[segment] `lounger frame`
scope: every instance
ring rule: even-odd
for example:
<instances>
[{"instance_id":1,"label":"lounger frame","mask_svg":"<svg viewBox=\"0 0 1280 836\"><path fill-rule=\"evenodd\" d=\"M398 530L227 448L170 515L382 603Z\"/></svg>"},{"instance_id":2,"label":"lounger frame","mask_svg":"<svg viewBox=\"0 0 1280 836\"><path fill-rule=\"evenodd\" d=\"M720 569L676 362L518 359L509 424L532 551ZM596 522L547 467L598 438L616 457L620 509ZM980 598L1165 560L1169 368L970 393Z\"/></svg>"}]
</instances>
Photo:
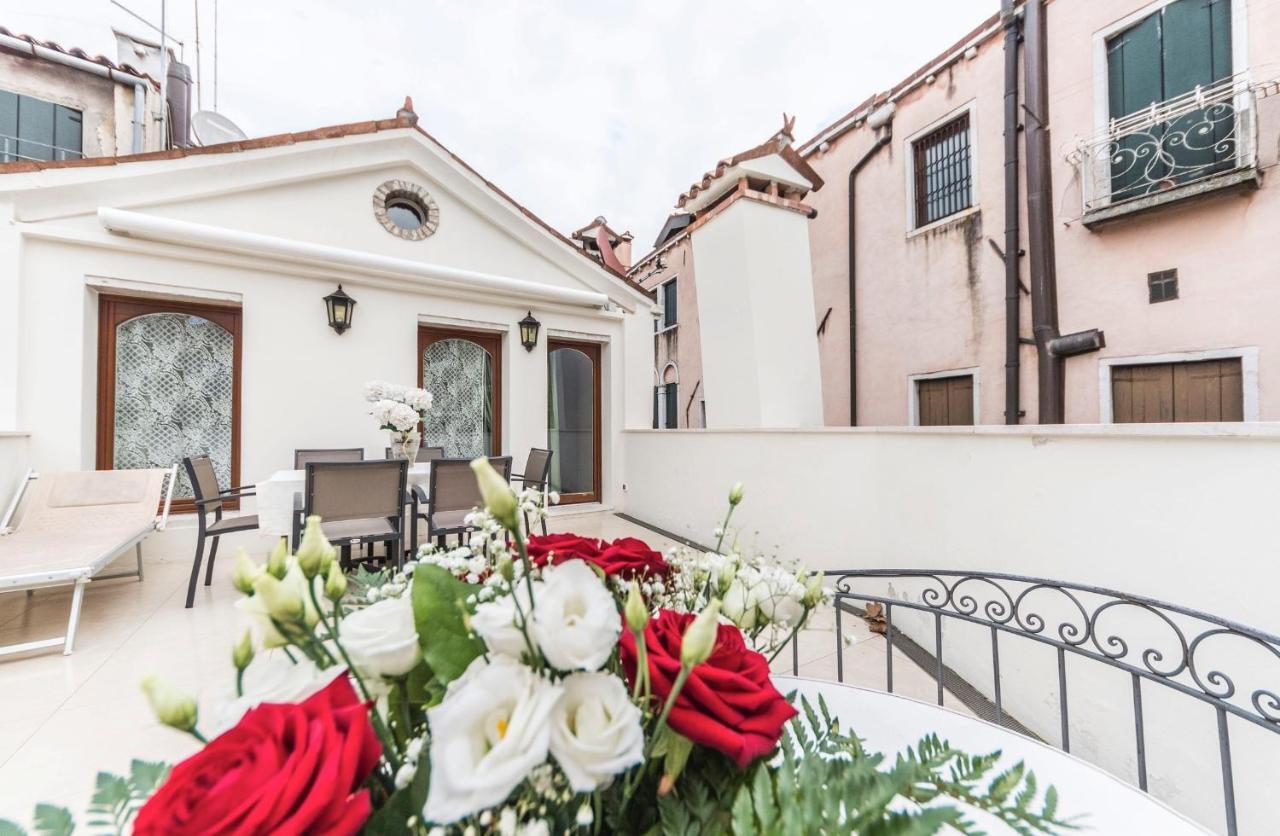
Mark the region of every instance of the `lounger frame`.
<instances>
[{"instance_id":1,"label":"lounger frame","mask_svg":"<svg viewBox=\"0 0 1280 836\"><path fill-rule=\"evenodd\" d=\"M66 633L62 636L0 646L0 657L24 653L63 645L63 655L69 655L73 652L85 587L92 581L136 577L141 581L143 577L142 543L152 532L165 530L170 511L172 496L177 476L177 465L170 468L165 490L162 514L151 524L143 528L110 552L81 567L20 575L0 576L0 593L26 590L29 595L37 589L74 584ZM28 484L40 475L29 469L0 523L0 535L11 533L8 525ZM102 575L96 574L130 550L136 552L136 570Z\"/></svg>"}]
</instances>

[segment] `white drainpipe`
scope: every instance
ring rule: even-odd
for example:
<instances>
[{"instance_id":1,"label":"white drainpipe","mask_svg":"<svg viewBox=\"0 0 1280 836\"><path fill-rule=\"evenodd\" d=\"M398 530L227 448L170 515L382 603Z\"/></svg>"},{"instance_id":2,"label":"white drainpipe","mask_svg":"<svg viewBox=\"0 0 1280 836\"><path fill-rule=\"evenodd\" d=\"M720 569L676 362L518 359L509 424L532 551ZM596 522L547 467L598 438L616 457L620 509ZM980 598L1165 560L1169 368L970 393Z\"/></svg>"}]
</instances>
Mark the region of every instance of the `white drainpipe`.
<instances>
[{"instance_id":1,"label":"white drainpipe","mask_svg":"<svg viewBox=\"0 0 1280 836\"><path fill-rule=\"evenodd\" d=\"M140 153L144 151L143 135L147 79L88 60L47 48L23 39L14 37L0 33L0 45L19 52L25 53L37 58L99 76L121 84L133 86L134 106L132 145L132 153Z\"/></svg>"}]
</instances>

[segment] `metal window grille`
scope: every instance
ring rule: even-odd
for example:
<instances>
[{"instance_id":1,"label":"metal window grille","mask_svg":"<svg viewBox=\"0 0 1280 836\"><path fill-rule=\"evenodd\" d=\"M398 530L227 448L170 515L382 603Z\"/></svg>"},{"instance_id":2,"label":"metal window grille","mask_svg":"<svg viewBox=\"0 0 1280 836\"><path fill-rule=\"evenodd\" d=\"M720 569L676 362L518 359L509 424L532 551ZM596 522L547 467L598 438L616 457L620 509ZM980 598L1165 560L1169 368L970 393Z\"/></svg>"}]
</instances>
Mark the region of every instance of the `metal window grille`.
<instances>
[{"instance_id":1,"label":"metal window grille","mask_svg":"<svg viewBox=\"0 0 1280 836\"><path fill-rule=\"evenodd\" d=\"M962 211L972 205L972 174L969 114L965 113L913 143L915 216L915 227L921 227Z\"/></svg>"},{"instance_id":2,"label":"metal window grille","mask_svg":"<svg viewBox=\"0 0 1280 836\"><path fill-rule=\"evenodd\" d=\"M1178 274L1176 269L1155 272L1148 274L1149 301L1151 304L1178 299Z\"/></svg>"}]
</instances>

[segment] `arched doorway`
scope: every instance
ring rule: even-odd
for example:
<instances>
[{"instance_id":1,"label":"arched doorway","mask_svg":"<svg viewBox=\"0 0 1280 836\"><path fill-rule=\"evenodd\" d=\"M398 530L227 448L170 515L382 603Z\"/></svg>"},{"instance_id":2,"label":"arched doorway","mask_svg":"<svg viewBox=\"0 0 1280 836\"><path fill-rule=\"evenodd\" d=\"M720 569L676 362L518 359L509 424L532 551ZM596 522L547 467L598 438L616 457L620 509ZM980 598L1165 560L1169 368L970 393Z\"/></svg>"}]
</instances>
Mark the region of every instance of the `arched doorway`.
<instances>
[{"instance_id":1,"label":"arched doorway","mask_svg":"<svg viewBox=\"0 0 1280 836\"><path fill-rule=\"evenodd\" d=\"M551 488L560 494L562 504L601 501L601 425L600 346L593 343L548 341L548 439L550 448L554 453L552 461Z\"/></svg>"},{"instance_id":2,"label":"arched doorway","mask_svg":"<svg viewBox=\"0 0 1280 836\"><path fill-rule=\"evenodd\" d=\"M433 402L424 424L422 445L443 447L446 458L468 458L501 454L501 340L498 334L427 327L420 327L419 332L419 384L433 394Z\"/></svg>"},{"instance_id":3,"label":"arched doorway","mask_svg":"<svg viewBox=\"0 0 1280 836\"><path fill-rule=\"evenodd\" d=\"M239 483L239 406L240 312L238 308L104 296L100 301L98 421L96 465L99 469L167 468L191 455L208 453L221 486L232 487ZM180 468L174 494L176 510L192 510L192 492L184 468Z\"/></svg>"}]
</instances>

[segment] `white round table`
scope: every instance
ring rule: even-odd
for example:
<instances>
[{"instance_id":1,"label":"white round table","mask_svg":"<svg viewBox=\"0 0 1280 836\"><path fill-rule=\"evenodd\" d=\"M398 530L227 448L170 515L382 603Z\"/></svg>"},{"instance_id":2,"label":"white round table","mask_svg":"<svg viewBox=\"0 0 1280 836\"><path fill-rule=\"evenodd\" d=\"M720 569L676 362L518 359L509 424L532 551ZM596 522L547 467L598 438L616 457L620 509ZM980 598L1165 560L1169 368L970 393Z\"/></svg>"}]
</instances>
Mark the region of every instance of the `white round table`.
<instances>
[{"instance_id":1,"label":"white round table","mask_svg":"<svg viewBox=\"0 0 1280 836\"><path fill-rule=\"evenodd\" d=\"M868 751L884 753L890 759L931 732L958 749L977 756L999 750L1003 754L992 776L1022 760L1035 774L1042 793L1051 784L1058 790L1060 815L1064 818L1078 817L1079 832L1110 834L1195 834L1199 836L1209 832L1145 793L1090 764L1050 746L976 718L905 697L832 682L775 675L774 682L782 693L798 692L816 706L819 695L824 698L832 715L839 718L843 728L859 735ZM967 810L969 817L990 834L1007 832L1000 822L975 810Z\"/></svg>"}]
</instances>

